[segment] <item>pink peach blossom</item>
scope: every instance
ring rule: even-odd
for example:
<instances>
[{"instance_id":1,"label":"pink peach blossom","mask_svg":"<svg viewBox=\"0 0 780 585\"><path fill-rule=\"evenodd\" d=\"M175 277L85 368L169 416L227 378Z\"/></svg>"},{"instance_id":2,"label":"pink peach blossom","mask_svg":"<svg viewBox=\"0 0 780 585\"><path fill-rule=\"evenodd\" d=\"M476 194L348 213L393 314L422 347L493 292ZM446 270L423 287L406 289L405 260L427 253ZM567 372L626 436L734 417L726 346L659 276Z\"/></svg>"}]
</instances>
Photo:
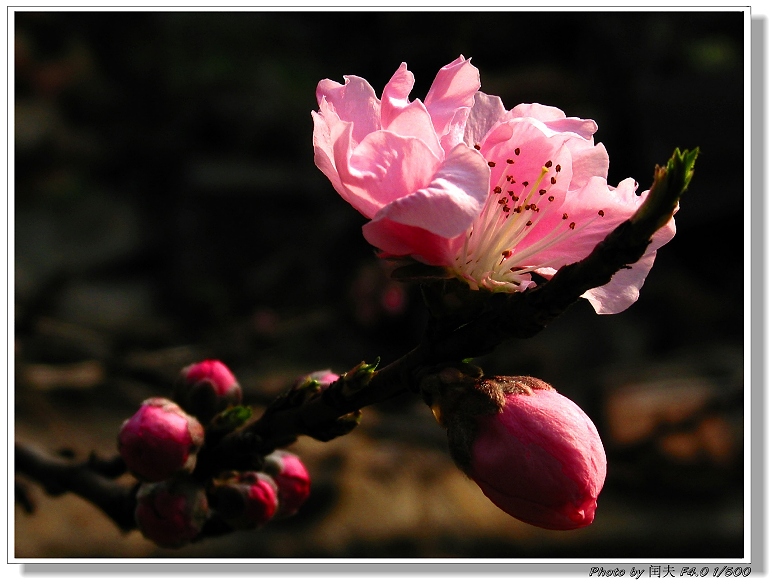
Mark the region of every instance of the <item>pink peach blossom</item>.
<instances>
[{"instance_id":1,"label":"pink peach blossom","mask_svg":"<svg viewBox=\"0 0 780 585\"><path fill-rule=\"evenodd\" d=\"M426 264L441 266L476 290L482 288L497 292L518 292L534 286L531 273L550 279L561 266L583 259L615 227L632 216L647 195L636 196L637 183L627 178L614 187L607 185L608 155L603 145L593 143L597 125L591 120L568 117L559 109L538 104L521 104L507 111L499 97L480 93L479 71L461 56L439 71L424 101L407 101L414 79L403 63L378 98L365 79L347 75L344 85L323 79L316 89L320 112L313 112L315 162L344 198L370 220L363 228L366 239L387 257L411 257ZM608 284L583 294L599 313L619 313L634 302L655 258L655 251L674 236L674 219L656 233L644 256L629 269L619 271Z\"/></svg>"}]
</instances>

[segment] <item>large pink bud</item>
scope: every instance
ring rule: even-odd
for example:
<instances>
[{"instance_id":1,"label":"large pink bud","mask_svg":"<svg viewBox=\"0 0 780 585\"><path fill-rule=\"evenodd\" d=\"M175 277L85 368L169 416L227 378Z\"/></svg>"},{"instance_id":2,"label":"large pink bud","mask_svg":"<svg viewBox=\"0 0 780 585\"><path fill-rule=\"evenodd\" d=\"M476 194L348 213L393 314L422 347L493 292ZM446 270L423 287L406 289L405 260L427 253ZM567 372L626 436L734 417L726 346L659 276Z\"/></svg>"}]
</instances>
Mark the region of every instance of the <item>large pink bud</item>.
<instances>
[{"instance_id":1,"label":"large pink bud","mask_svg":"<svg viewBox=\"0 0 780 585\"><path fill-rule=\"evenodd\" d=\"M174 389L174 400L188 412L194 415L204 424L208 422L217 414L229 407L239 405L242 400L242 390L234 375L226 365L217 360L206 360L186 366L181 372Z\"/></svg>"},{"instance_id":2,"label":"large pink bud","mask_svg":"<svg viewBox=\"0 0 780 585\"><path fill-rule=\"evenodd\" d=\"M266 524L274 515L278 508L277 485L271 477L263 473L250 471L240 473L236 473L225 481L219 483L215 491L215 509L229 525L236 529L254 529Z\"/></svg>"},{"instance_id":3,"label":"large pink bud","mask_svg":"<svg viewBox=\"0 0 780 585\"><path fill-rule=\"evenodd\" d=\"M129 470L142 480L153 482L167 479L179 471L193 471L196 461L196 455L204 440L204 430L201 424L193 417L184 412L178 405L167 399L156 397L144 401L138 411L129 419L125 421L120 429L118 439L118 449Z\"/></svg>"},{"instance_id":4,"label":"large pink bud","mask_svg":"<svg viewBox=\"0 0 780 585\"><path fill-rule=\"evenodd\" d=\"M160 546L170 548L177 548L186 544L196 537L200 532L209 515L208 501L204 488L186 478L178 478L168 481L141 485L137 494L137 503L135 513L136 522L143 535Z\"/></svg>"},{"instance_id":5,"label":"large pink bud","mask_svg":"<svg viewBox=\"0 0 780 585\"><path fill-rule=\"evenodd\" d=\"M468 473L492 502L509 514L527 523L544 528L564 530L585 527L593 522L599 494L604 484L606 473L606 455L597 430L586 414L573 402L542 381L534 378L496 377L482 381L481 385L498 383L505 395L505 402L499 413L476 416L477 429L471 448L471 463Z\"/></svg>"},{"instance_id":6,"label":"large pink bud","mask_svg":"<svg viewBox=\"0 0 780 585\"><path fill-rule=\"evenodd\" d=\"M309 497L311 484L309 473L306 468L297 456L285 451L277 451L266 457L265 461L264 470L272 476L278 487L279 508L276 516L283 517L295 514Z\"/></svg>"}]
</instances>

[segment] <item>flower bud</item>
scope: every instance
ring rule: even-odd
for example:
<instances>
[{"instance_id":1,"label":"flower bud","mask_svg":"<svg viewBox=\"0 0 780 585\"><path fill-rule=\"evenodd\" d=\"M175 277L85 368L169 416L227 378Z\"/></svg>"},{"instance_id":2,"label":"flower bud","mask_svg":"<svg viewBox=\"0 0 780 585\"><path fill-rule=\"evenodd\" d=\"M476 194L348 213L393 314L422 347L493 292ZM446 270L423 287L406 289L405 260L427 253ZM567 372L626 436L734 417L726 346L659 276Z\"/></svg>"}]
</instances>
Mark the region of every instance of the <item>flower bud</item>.
<instances>
[{"instance_id":1,"label":"flower bud","mask_svg":"<svg viewBox=\"0 0 780 585\"><path fill-rule=\"evenodd\" d=\"M215 491L215 509L230 526L237 529L253 529L261 526L268 522L275 514L278 508L277 485L271 477L263 473L250 471L241 473L219 484Z\"/></svg>"},{"instance_id":2,"label":"flower bud","mask_svg":"<svg viewBox=\"0 0 780 585\"><path fill-rule=\"evenodd\" d=\"M535 378L498 376L489 378L454 375L452 367L429 379L426 396L438 421L447 428L449 448L454 460L498 507L519 520L542 528L565 530L587 526L593 521L599 495L606 477L606 455L595 425L577 405L544 382Z\"/></svg>"},{"instance_id":3,"label":"flower bud","mask_svg":"<svg viewBox=\"0 0 780 585\"><path fill-rule=\"evenodd\" d=\"M177 478L169 481L141 485L138 491L135 513L136 522L142 534L160 546L170 548L178 548L188 543L199 534L209 515L207 496L203 487L187 478Z\"/></svg>"},{"instance_id":4,"label":"flower bud","mask_svg":"<svg viewBox=\"0 0 780 585\"><path fill-rule=\"evenodd\" d=\"M217 414L229 407L239 405L242 399L242 390L235 377L228 367L218 360L206 360L191 365L183 369L174 388L174 400L188 412L197 417L202 423L206 424Z\"/></svg>"},{"instance_id":5,"label":"flower bud","mask_svg":"<svg viewBox=\"0 0 780 585\"><path fill-rule=\"evenodd\" d=\"M311 481L308 471L297 456L285 451L276 451L265 458L264 471L272 476L278 487L279 509L277 513L277 517L285 517L295 514L309 497Z\"/></svg>"},{"instance_id":6,"label":"flower bud","mask_svg":"<svg viewBox=\"0 0 780 585\"><path fill-rule=\"evenodd\" d=\"M564 530L583 527L592 523L597 505L597 498L604 484L606 473L606 455L597 430L586 414L573 402L542 381L532 378L497 377L481 381L482 385L499 385L504 392L505 402L499 413L476 416L476 430L471 446L469 474L491 501L507 513L527 523L544 528Z\"/></svg>"},{"instance_id":7,"label":"flower bud","mask_svg":"<svg viewBox=\"0 0 780 585\"><path fill-rule=\"evenodd\" d=\"M143 402L139 410L121 426L118 437L118 449L129 470L140 479L151 482L161 481L169 478L178 471L193 471L196 461L196 454L204 440L204 429L196 419L186 413L176 404L164 398L151 398Z\"/></svg>"},{"instance_id":8,"label":"flower bud","mask_svg":"<svg viewBox=\"0 0 780 585\"><path fill-rule=\"evenodd\" d=\"M341 377L330 370L320 370L300 377L295 380L293 384L293 389L299 389L313 383L317 383L323 390Z\"/></svg>"}]
</instances>

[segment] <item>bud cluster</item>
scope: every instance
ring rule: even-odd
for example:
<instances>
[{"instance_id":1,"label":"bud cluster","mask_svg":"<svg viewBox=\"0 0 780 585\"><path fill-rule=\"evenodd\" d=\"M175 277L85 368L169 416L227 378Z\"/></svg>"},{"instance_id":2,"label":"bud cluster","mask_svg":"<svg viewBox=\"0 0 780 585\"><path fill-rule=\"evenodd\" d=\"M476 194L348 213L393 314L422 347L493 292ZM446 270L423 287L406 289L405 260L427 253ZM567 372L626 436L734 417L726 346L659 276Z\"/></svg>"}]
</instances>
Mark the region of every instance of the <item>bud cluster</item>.
<instances>
[{"instance_id":1,"label":"bud cluster","mask_svg":"<svg viewBox=\"0 0 780 585\"><path fill-rule=\"evenodd\" d=\"M176 383L172 400L158 396L145 400L136 413L122 424L118 437L118 450L127 468L140 482L136 497L135 520L142 534L162 547L176 548L198 539L208 522L215 524L217 532L260 527L275 517L285 517L296 513L311 493L309 473L296 455L285 451L276 451L263 458L257 456L255 469L209 473L197 468L198 457L213 447L229 432L235 430L250 417L250 409L241 406L242 390L233 373L221 361L207 360L184 367ZM333 374L317 372L328 375L327 382L339 378Z\"/></svg>"}]
</instances>

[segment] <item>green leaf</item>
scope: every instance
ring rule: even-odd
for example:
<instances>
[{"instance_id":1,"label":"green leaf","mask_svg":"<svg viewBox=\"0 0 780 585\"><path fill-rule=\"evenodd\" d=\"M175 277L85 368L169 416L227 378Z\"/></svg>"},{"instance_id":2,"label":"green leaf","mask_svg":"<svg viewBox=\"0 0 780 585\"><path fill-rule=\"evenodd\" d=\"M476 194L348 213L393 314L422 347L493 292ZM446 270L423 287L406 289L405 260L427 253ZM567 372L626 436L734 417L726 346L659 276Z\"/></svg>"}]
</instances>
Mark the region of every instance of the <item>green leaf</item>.
<instances>
[{"instance_id":1,"label":"green leaf","mask_svg":"<svg viewBox=\"0 0 780 585\"><path fill-rule=\"evenodd\" d=\"M240 405L226 409L212 420L211 425L213 430L223 433L228 433L240 427L250 419L252 415L252 409L247 406Z\"/></svg>"}]
</instances>

